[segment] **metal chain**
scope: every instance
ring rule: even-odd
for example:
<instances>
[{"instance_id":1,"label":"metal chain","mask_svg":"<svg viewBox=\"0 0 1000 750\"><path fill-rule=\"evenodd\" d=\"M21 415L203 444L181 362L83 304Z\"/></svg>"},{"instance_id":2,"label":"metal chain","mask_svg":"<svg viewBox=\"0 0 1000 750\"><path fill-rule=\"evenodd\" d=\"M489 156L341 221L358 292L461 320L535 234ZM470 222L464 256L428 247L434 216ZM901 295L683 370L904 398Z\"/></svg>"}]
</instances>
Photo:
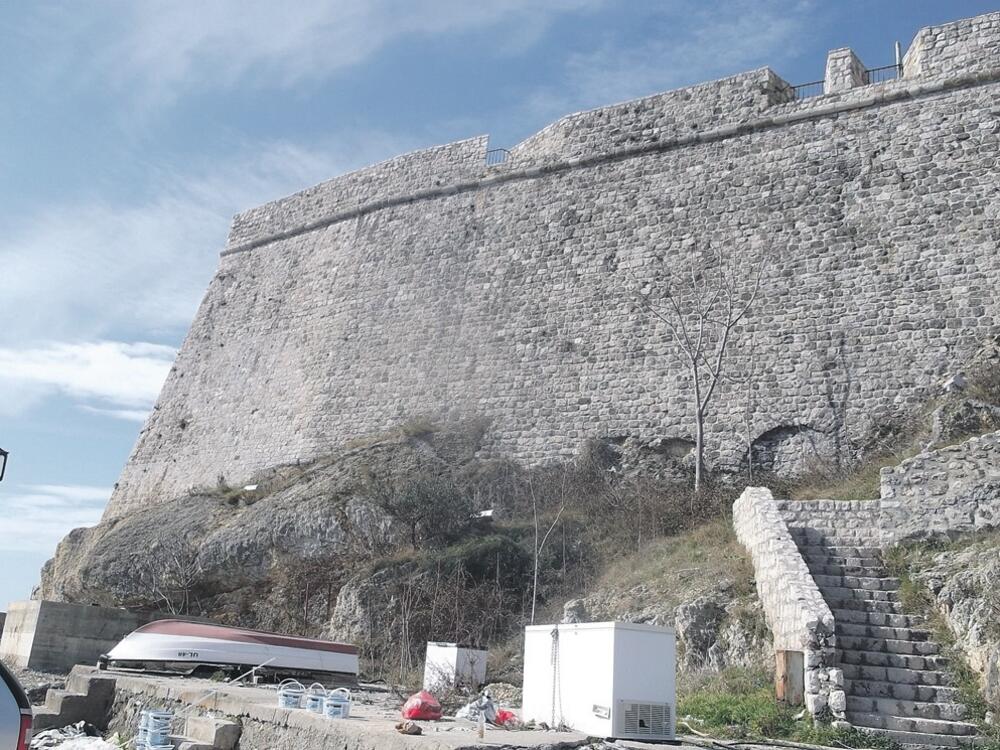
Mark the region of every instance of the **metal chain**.
<instances>
[{"instance_id":1,"label":"metal chain","mask_svg":"<svg viewBox=\"0 0 1000 750\"><path fill-rule=\"evenodd\" d=\"M557 729L559 725L556 724L556 709L557 695L559 705L560 725L562 721L561 686L559 659L559 631L557 625L551 632L552 640L550 660L552 667L552 688L551 711L551 717L550 728Z\"/></svg>"}]
</instances>

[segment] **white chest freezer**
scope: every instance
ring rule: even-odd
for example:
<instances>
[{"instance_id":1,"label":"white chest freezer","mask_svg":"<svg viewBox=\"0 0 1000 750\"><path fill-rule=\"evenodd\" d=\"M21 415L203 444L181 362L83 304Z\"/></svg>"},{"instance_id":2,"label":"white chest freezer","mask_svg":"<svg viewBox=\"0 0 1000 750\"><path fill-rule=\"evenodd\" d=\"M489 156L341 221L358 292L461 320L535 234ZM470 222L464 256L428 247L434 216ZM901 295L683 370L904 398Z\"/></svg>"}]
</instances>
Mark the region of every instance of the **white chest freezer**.
<instances>
[{"instance_id":1,"label":"white chest freezer","mask_svg":"<svg viewBox=\"0 0 1000 750\"><path fill-rule=\"evenodd\" d=\"M525 629L523 701L523 720L557 726L561 724L592 736L622 739L673 741L675 734L675 704L676 638L671 628L625 623L594 623L530 626Z\"/></svg>"}]
</instances>

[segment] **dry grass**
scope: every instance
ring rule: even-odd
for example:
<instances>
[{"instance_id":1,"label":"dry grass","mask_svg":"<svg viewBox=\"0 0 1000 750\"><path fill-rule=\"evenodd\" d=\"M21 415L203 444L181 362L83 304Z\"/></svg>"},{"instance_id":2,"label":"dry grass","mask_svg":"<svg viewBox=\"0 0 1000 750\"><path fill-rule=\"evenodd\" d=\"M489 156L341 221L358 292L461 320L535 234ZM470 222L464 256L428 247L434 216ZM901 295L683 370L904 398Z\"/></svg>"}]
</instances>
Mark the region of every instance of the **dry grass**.
<instances>
[{"instance_id":1,"label":"dry grass","mask_svg":"<svg viewBox=\"0 0 1000 750\"><path fill-rule=\"evenodd\" d=\"M738 594L749 593L753 586L753 567L748 555L736 538L729 518L720 518L680 535L657 539L644 545L640 550L609 565L600 577L595 588L625 590L642 585L659 590L667 598L658 600L665 606L674 606L689 598L692 590L707 590L724 579L733 580Z\"/></svg>"}]
</instances>

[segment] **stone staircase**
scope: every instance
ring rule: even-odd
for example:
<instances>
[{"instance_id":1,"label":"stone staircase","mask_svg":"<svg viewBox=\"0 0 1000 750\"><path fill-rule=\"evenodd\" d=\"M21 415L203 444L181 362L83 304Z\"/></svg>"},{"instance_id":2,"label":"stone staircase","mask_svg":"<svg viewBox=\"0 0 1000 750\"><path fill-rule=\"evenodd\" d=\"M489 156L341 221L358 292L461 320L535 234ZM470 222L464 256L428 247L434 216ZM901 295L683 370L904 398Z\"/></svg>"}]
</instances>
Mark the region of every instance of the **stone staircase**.
<instances>
[{"instance_id":1,"label":"stone staircase","mask_svg":"<svg viewBox=\"0 0 1000 750\"><path fill-rule=\"evenodd\" d=\"M64 727L82 721L92 724L102 731L108 728L115 697L116 677L112 674L97 671L90 667L74 667L67 680L65 689L48 689L44 706L34 708L33 730L36 734L47 729ZM236 750L242 730L238 723L226 719L197 716L190 716L177 725L183 727L183 734L171 735L170 739L176 750Z\"/></svg>"},{"instance_id":2,"label":"stone staircase","mask_svg":"<svg viewBox=\"0 0 1000 750\"><path fill-rule=\"evenodd\" d=\"M59 728L85 721L102 730L107 729L107 718L114 699L115 681L114 677L92 674L73 670L68 678L64 689L49 689L46 694L44 706L34 707L33 730L36 734L47 729Z\"/></svg>"},{"instance_id":3,"label":"stone staircase","mask_svg":"<svg viewBox=\"0 0 1000 750\"><path fill-rule=\"evenodd\" d=\"M906 746L956 747L973 744L979 731L975 724L964 721L965 709L949 679L947 661L921 616L906 614L899 603L899 580L890 576L880 556L881 539L875 523L869 523L853 509L861 503L844 503L840 511L810 513L805 526L802 511L789 518L789 529L825 601L834 615L839 666L843 673L847 720L856 727L885 734Z\"/></svg>"}]
</instances>

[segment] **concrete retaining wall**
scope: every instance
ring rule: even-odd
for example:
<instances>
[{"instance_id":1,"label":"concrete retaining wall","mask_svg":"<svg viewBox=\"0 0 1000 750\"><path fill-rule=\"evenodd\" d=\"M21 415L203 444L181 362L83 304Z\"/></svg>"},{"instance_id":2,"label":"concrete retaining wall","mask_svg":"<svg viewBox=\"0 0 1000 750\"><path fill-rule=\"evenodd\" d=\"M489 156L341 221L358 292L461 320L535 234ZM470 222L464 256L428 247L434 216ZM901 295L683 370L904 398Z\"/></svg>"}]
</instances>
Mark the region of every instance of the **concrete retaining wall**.
<instances>
[{"instance_id":1,"label":"concrete retaining wall","mask_svg":"<svg viewBox=\"0 0 1000 750\"><path fill-rule=\"evenodd\" d=\"M137 613L124 610L48 601L11 602L0 640L0 656L13 667L52 671L67 671L77 664L95 664L100 655L106 653L124 636L138 627L163 615L148 613Z\"/></svg>"}]
</instances>

